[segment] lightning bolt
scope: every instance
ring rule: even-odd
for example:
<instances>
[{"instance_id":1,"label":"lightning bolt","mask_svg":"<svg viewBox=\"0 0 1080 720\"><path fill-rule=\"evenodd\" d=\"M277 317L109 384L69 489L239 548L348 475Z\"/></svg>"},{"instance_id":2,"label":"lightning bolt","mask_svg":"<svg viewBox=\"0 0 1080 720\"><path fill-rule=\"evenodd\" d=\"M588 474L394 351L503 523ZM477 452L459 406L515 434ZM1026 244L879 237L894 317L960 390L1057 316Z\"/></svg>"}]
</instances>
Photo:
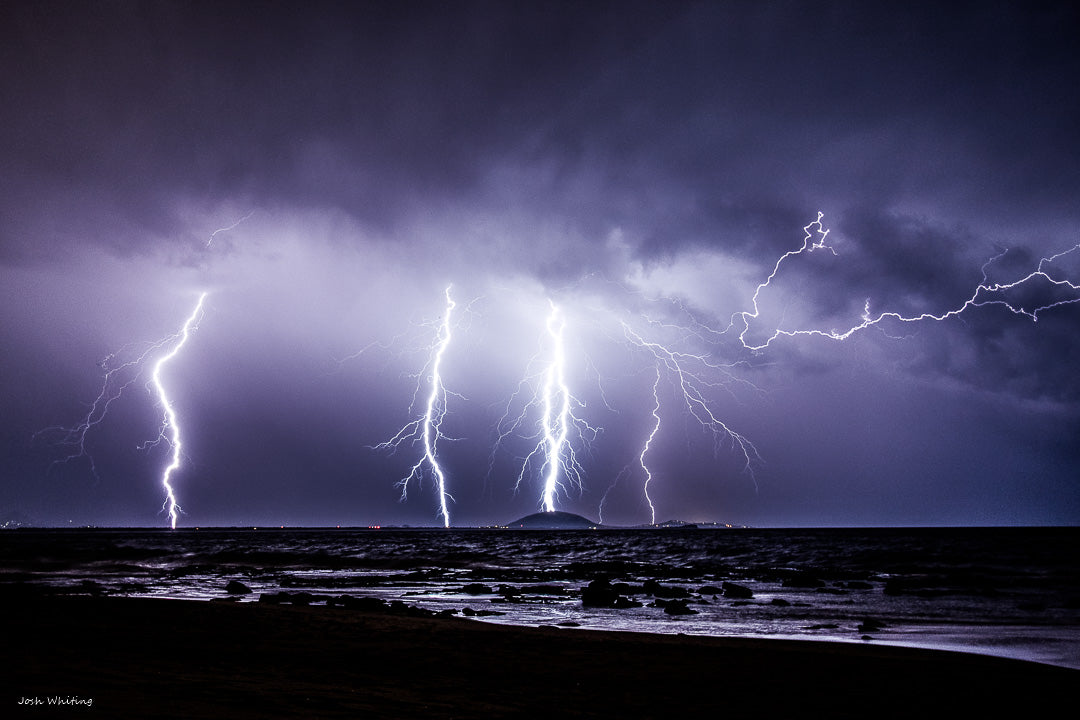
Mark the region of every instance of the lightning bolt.
<instances>
[{"instance_id":1,"label":"lightning bolt","mask_svg":"<svg viewBox=\"0 0 1080 720\"><path fill-rule=\"evenodd\" d=\"M117 401L128 387L137 380L148 357L169 342L171 336L150 344L136 358L114 364L125 351L126 347L109 355L99 362L99 366L105 371L99 393L80 422L73 427L54 426L43 429L34 434L35 438L51 434L60 433L59 446L71 447L75 450L65 457L54 461L51 465L64 464L80 458L85 458L95 479L100 481L93 456L86 448L87 437L91 430L104 421L113 402Z\"/></svg>"},{"instance_id":2,"label":"lightning bolt","mask_svg":"<svg viewBox=\"0 0 1080 720\"><path fill-rule=\"evenodd\" d=\"M153 386L164 412L163 422L156 439L140 446L143 450L165 440L173 449L171 460L163 475L162 482L166 492L166 499L162 509L168 511L171 526L175 528L179 507L170 481L173 473L179 468L181 453L180 437L176 414L161 381L161 370L179 351L197 325L207 293L202 293L180 331L148 344L136 357L120 362L119 358L125 354L127 346L103 359L99 364L105 371L99 393L80 422L72 427L51 427L38 432L35 436L57 432L63 433L58 444L75 448L67 457L54 461L53 465L66 463L79 458L85 458L95 479L100 480L93 456L86 447L88 433L105 420L112 405L123 395L124 391L141 377L149 360L163 348L171 346L172 350L158 358L154 365L147 387Z\"/></svg>"},{"instance_id":3,"label":"lightning bolt","mask_svg":"<svg viewBox=\"0 0 1080 720\"><path fill-rule=\"evenodd\" d=\"M450 524L448 501L454 500L447 491L447 477L437 458L439 440L448 438L442 433L442 424L446 416L448 392L442 379L441 370L443 360L452 338L451 316L456 305L451 296L451 285L445 289L446 307L429 355L428 361L420 376L409 413L413 413L424 381L428 381L428 393L423 412L416 418L405 425L390 439L373 447L379 450L396 451L405 441L420 442L423 448L422 456L410 469L408 474L398 483L402 490L402 501L407 498L408 484L412 480L422 481L425 468L429 468L437 489L439 506L438 514L447 528Z\"/></svg>"},{"instance_id":4,"label":"lightning bolt","mask_svg":"<svg viewBox=\"0 0 1080 720\"><path fill-rule=\"evenodd\" d=\"M553 359L546 372L543 390L543 416L541 422L543 430L543 444L546 450L545 464L547 471L542 494L542 505L547 512L555 511L555 495L560 486L559 473L563 451L567 446L570 418L570 392L565 380L565 352L564 339L565 321L556 305L552 302L546 328L553 344ZM569 469L574 472L579 466L571 448Z\"/></svg>"},{"instance_id":5,"label":"lightning bolt","mask_svg":"<svg viewBox=\"0 0 1080 720\"><path fill-rule=\"evenodd\" d=\"M887 320L908 323L927 321L939 322L958 317L969 310L991 306L1002 307L1012 314L1024 316L1037 323L1041 314L1052 309L1080 302L1080 295L1047 302L1030 309L1005 298L1003 294L1041 280L1057 290L1067 293L1080 293L1080 283L1053 277L1048 270L1049 265L1070 254L1080 250L1080 244L1040 260L1035 269L1013 281L1005 283L990 282L988 278L990 267L1007 254L1006 250L988 259L981 268L982 278L970 296L958 306L939 313L926 312L914 315L907 315L889 310L875 315L870 311L871 301L865 300L861 321L844 330L801 329L793 330L777 328L762 342L755 344L746 340L752 321L760 316L758 301L760 293L767 288L780 271L780 265L791 257L821 249L836 252L824 243L829 231L822 226L822 213L818 211L817 220L804 228L806 235L802 247L784 254L775 264L772 272L756 289L751 301L752 310L738 312L732 317L741 319L743 326L739 339L744 348L753 351L764 351L776 339L782 337L816 336L842 341L861 331L878 325ZM819 239L811 243L815 233Z\"/></svg>"},{"instance_id":6,"label":"lightning bolt","mask_svg":"<svg viewBox=\"0 0 1080 720\"><path fill-rule=\"evenodd\" d=\"M209 248L216 236L222 233L231 231L254 215L255 211L253 210L229 226L220 228L211 233L205 247Z\"/></svg>"},{"instance_id":7,"label":"lightning bolt","mask_svg":"<svg viewBox=\"0 0 1080 720\"><path fill-rule=\"evenodd\" d=\"M176 413L161 378L162 369L177 355L195 329L202 314L202 309L207 293L203 292L200 296L193 310L186 320L179 333L172 338L176 339L171 351L159 358L155 363L151 377L151 382L154 387L164 414L158 437L151 445L165 440L171 449L170 461L163 471L161 482L166 494L162 509L168 513L171 528L175 529L180 510L171 480L173 473L180 467L182 454L181 433Z\"/></svg>"},{"instance_id":8,"label":"lightning bolt","mask_svg":"<svg viewBox=\"0 0 1080 720\"><path fill-rule=\"evenodd\" d=\"M583 489L585 472L576 445L587 449L600 433L600 428L590 424L577 413L587 405L571 393L566 377L565 318L557 305L549 300L550 310L545 323L545 332L540 349L528 364L529 370L508 402L504 413L496 425L497 438L493 446L489 471L499 448L506 439L527 424L530 414L538 409L539 416L533 431L525 437L536 442L523 460L514 488L519 490L531 468L539 464L539 473L543 478L540 507L547 512L555 512L558 493L567 491L567 484ZM511 420L511 409L519 397L525 396L527 388L532 390L528 400L523 403L519 413ZM543 357L547 358L540 371L533 370Z\"/></svg>"},{"instance_id":9,"label":"lightning bolt","mask_svg":"<svg viewBox=\"0 0 1080 720\"><path fill-rule=\"evenodd\" d=\"M926 321L945 321L977 308L996 306L1036 322L1049 310L1080 302L1080 284L1063 278L1055 265L1067 256L1080 252L1080 244L1041 259L1035 268L1008 282L992 282L989 278L991 270L1006 254L1007 250L988 259L982 266L982 278L969 297L955 307L938 313L928 312L909 315L897 312L871 312L871 301L866 299L860 321L843 330L777 328L762 342L751 341L748 336L762 314L760 302L784 268L799 256L823 251L838 257L837 251L828 243L829 230L823 224L824 213L818 212L814 221L805 226L802 245L779 256L766 277L755 288L747 310L734 313L726 329L714 329L697 319L692 312L676 300L664 299L690 318L690 325L648 320L650 327L666 333L677 333L682 341L699 342L713 347L721 339L737 332L740 349L761 353L780 337L820 336L841 342L861 331L888 321L911 323ZM643 494L655 524L655 506L649 492L654 476L647 462L647 456L660 430L662 413L660 382L666 381L681 401L683 410L713 436L715 453L728 445L742 456L745 471L753 477L753 465L761 459L752 442L723 421L709 399L713 389L746 382L731 374L732 365L722 365L711 360L709 354L682 351L669 344L650 339L623 320L622 325L625 341L650 355L657 373L652 386L652 427L641 448L636 465L644 477ZM1053 294L1026 306L1007 295L1035 283ZM601 513L608 494L621 480L634 472L629 464L617 477L601 500Z\"/></svg>"},{"instance_id":10,"label":"lightning bolt","mask_svg":"<svg viewBox=\"0 0 1080 720\"><path fill-rule=\"evenodd\" d=\"M719 417L708 397L717 387L727 390L731 382L743 382L731 375L731 365L720 364L710 360L706 355L677 351L659 342L646 339L624 321L622 325L625 338L633 346L645 351L653 359L656 375L652 389L654 423L638 457L638 462L645 476L644 494L655 524L655 506L648 492L653 476L645 458L661 427L661 407L659 387L663 375L682 403L683 410L713 437L715 455L728 446L742 457L744 471L754 478L753 464L762 459L752 442Z\"/></svg>"},{"instance_id":11,"label":"lightning bolt","mask_svg":"<svg viewBox=\"0 0 1080 720\"><path fill-rule=\"evenodd\" d=\"M659 368L656 368L656 374L652 389L654 404L651 412L654 422L652 429L643 446L638 458L638 462L645 474L645 480L643 484L643 494L650 511L650 523L655 524L656 520L655 506L649 494L649 486L653 478L651 471L645 461L645 457L649 450L653 441L660 429L661 424L659 392L660 374Z\"/></svg>"}]
</instances>

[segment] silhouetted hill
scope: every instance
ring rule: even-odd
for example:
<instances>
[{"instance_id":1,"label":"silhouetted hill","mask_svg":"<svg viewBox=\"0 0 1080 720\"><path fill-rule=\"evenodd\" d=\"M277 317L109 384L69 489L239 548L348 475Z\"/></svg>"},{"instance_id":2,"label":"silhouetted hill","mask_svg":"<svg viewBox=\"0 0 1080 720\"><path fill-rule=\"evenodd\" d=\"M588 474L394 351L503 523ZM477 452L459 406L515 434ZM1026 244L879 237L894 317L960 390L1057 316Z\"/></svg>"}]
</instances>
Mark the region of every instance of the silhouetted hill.
<instances>
[{"instance_id":1,"label":"silhouetted hill","mask_svg":"<svg viewBox=\"0 0 1080 720\"><path fill-rule=\"evenodd\" d=\"M590 529L598 527L598 524L582 516L573 513L558 511L535 513L519 519L508 524L509 529Z\"/></svg>"}]
</instances>

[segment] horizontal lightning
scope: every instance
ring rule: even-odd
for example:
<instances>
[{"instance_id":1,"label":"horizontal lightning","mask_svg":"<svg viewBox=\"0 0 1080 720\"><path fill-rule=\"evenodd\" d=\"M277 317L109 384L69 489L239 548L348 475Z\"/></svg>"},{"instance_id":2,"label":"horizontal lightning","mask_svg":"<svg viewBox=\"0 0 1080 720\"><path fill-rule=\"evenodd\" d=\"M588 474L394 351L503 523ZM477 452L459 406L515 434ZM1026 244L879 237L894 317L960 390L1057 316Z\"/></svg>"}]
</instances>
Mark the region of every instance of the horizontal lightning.
<instances>
[{"instance_id":1,"label":"horizontal lightning","mask_svg":"<svg viewBox=\"0 0 1080 720\"><path fill-rule=\"evenodd\" d=\"M939 322L958 317L972 309L993 306L1001 307L1013 314L1027 317L1035 322L1048 310L1080 302L1080 283L1053 277L1048 270L1049 265L1066 256L1080 250L1080 244L1040 260L1036 268L1016 280L1005 283L993 283L988 280L989 267L1007 254L1007 250L990 258L982 267L982 279L970 296L957 307L938 313L929 312L911 315L888 311L875 314L871 312L869 298L865 302L861 321L844 330L799 329L793 330L777 328L762 342L754 344L746 339L752 321L760 316L758 302L761 292L767 288L780 271L781 264L793 257L820 249L836 252L824 243L829 231L821 223L823 214L819 212L816 221L804 228L805 236L802 247L786 253L778 260L769 276L757 287L751 300L752 310L736 313L733 318L741 319L743 326L739 338L744 348L754 351L765 350L779 337L817 336L842 341L861 331L890 320L906 323L929 321ZM1030 308L1026 308L1005 298L1002 294L1035 282L1042 282L1060 290L1079 294Z\"/></svg>"}]
</instances>

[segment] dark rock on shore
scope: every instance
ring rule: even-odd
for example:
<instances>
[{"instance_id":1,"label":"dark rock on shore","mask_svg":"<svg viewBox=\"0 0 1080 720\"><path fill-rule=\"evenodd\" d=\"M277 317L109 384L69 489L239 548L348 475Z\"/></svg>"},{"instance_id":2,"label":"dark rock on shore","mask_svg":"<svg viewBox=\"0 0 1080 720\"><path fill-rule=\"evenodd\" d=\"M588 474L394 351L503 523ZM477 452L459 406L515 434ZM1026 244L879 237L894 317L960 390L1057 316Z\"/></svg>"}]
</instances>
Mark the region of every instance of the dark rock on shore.
<instances>
[{"instance_id":1,"label":"dark rock on shore","mask_svg":"<svg viewBox=\"0 0 1080 720\"><path fill-rule=\"evenodd\" d=\"M604 579L597 579L589 583L581 592L582 603L584 607L611 607L614 603L618 596L608 580Z\"/></svg>"},{"instance_id":2,"label":"dark rock on shore","mask_svg":"<svg viewBox=\"0 0 1080 720\"><path fill-rule=\"evenodd\" d=\"M460 591L466 594L473 595L489 594L493 592L493 589L489 586L479 583L472 583L464 586Z\"/></svg>"},{"instance_id":3,"label":"dark rock on shore","mask_svg":"<svg viewBox=\"0 0 1080 720\"><path fill-rule=\"evenodd\" d=\"M664 613L671 615L688 615L697 614L697 611L689 607L686 601L681 599L675 599L666 603L664 607Z\"/></svg>"},{"instance_id":4,"label":"dark rock on shore","mask_svg":"<svg viewBox=\"0 0 1080 720\"><path fill-rule=\"evenodd\" d=\"M582 603L584 607L605 607L619 609L624 609L634 607L641 607L642 603L620 595L607 579L601 578L593 581L581 591Z\"/></svg>"},{"instance_id":5,"label":"dark rock on shore","mask_svg":"<svg viewBox=\"0 0 1080 720\"><path fill-rule=\"evenodd\" d=\"M236 580L232 580L227 583L225 590L228 595L240 595L252 593L252 589L243 583Z\"/></svg>"},{"instance_id":6,"label":"dark rock on shore","mask_svg":"<svg viewBox=\"0 0 1080 720\"><path fill-rule=\"evenodd\" d=\"M722 588L724 597L736 599L748 599L753 597L753 593L751 589L737 584L724 581Z\"/></svg>"}]
</instances>

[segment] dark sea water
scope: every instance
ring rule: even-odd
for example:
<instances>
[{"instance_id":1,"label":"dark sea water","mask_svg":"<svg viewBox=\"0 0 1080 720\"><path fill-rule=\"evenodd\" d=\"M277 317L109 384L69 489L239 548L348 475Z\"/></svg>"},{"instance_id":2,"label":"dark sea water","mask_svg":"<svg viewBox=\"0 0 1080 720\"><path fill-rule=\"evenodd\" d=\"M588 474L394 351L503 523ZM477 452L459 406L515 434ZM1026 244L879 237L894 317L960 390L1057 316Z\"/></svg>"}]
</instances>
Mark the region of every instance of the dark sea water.
<instances>
[{"instance_id":1,"label":"dark sea water","mask_svg":"<svg viewBox=\"0 0 1080 720\"><path fill-rule=\"evenodd\" d=\"M38 530L0 531L0 592L117 595L203 600L228 598L227 583L235 580L253 592L230 595L238 602L276 601L342 605L346 599L375 598L437 612L465 613L489 622L685 634L795 638L912 645L1015 657L1080 669L1080 528L842 529L804 530L704 529L553 531L489 529L246 529L163 530L129 529ZM590 605L597 596L604 605L619 597L618 607Z\"/></svg>"}]
</instances>

